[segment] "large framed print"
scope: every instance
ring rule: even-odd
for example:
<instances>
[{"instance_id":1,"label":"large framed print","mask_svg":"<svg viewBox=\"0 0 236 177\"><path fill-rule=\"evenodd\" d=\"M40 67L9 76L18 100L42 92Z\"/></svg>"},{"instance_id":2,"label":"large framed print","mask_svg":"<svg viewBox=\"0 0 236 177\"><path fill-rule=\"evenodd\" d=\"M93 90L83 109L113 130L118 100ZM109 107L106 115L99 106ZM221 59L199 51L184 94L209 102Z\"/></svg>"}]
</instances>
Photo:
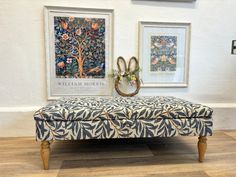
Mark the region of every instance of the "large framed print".
<instances>
[{"instance_id":1,"label":"large framed print","mask_svg":"<svg viewBox=\"0 0 236 177\"><path fill-rule=\"evenodd\" d=\"M188 87L188 71L189 59L190 37L190 33L191 23L175 23L153 22L139 22L139 56L141 68L141 73L142 87Z\"/></svg>"},{"instance_id":2,"label":"large framed print","mask_svg":"<svg viewBox=\"0 0 236 177\"><path fill-rule=\"evenodd\" d=\"M109 9L97 9L79 8L46 6L44 11L45 17L45 35L46 47L47 69L47 81L48 99L55 99L63 96L86 95L112 95L112 89L111 78L107 76L111 73L112 67L112 54L113 46L112 36L113 30L113 10Z\"/></svg>"}]
</instances>

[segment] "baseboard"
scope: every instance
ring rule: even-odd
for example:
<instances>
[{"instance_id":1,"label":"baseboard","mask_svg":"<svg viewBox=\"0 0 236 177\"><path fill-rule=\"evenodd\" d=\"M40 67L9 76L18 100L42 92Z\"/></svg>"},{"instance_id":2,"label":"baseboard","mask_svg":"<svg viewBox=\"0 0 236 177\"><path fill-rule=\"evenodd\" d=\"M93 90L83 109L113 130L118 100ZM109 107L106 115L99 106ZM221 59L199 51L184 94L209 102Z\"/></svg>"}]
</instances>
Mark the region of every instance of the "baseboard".
<instances>
[{"instance_id":1,"label":"baseboard","mask_svg":"<svg viewBox=\"0 0 236 177\"><path fill-rule=\"evenodd\" d=\"M12 137L31 136L35 136L35 125L33 117L34 112L40 108L38 107L32 106L34 107L0 107L0 137ZM207 103L204 105L207 105L213 108L214 112L213 117L214 126L214 130L236 130L236 103Z\"/></svg>"},{"instance_id":2,"label":"baseboard","mask_svg":"<svg viewBox=\"0 0 236 177\"><path fill-rule=\"evenodd\" d=\"M14 112L12 113L17 112L33 112L41 108L39 107L41 106L26 106L28 107L24 106L26 107L0 107L0 113L10 113Z\"/></svg>"},{"instance_id":3,"label":"baseboard","mask_svg":"<svg viewBox=\"0 0 236 177\"><path fill-rule=\"evenodd\" d=\"M213 124L214 130L236 130L236 108L216 108L212 107L214 111L213 116Z\"/></svg>"},{"instance_id":4,"label":"baseboard","mask_svg":"<svg viewBox=\"0 0 236 177\"><path fill-rule=\"evenodd\" d=\"M35 136L35 126L33 118L34 111L22 111L22 110L18 112L14 111L10 112L3 111L5 112L0 112L0 137L8 137Z\"/></svg>"},{"instance_id":5,"label":"baseboard","mask_svg":"<svg viewBox=\"0 0 236 177\"><path fill-rule=\"evenodd\" d=\"M206 105L212 108L235 108L236 110L236 103L202 103L200 104Z\"/></svg>"}]
</instances>

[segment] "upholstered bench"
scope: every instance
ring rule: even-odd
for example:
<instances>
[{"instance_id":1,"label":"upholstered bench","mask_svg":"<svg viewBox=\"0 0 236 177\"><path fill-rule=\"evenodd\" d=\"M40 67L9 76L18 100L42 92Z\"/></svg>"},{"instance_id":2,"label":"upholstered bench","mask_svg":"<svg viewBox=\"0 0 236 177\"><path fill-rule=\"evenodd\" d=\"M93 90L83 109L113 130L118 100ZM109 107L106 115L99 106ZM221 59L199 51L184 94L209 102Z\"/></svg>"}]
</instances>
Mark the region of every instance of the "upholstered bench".
<instances>
[{"instance_id":1,"label":"upholstered bench","mask_svg":"<svg viewBox=\"0 0 236 177\"><path fill-rule=\"evenodd\" d=\"M133 97L129 98L125 97L91 97L65 98L52 102L35 113L34 118L36 122L36 140L41 141L41 154L43 161L44 169L48 169L50 146L50 142L53 140L71 140L94 139L127 138L141 138L162 137L185 136L199 136L198 146L199 158L199 162L203 161L206 148L206 136L212 136L212 109L206 106L200 104L196 104L180 99L173 97L157 97Z\"/></svg>"}]
</instances>

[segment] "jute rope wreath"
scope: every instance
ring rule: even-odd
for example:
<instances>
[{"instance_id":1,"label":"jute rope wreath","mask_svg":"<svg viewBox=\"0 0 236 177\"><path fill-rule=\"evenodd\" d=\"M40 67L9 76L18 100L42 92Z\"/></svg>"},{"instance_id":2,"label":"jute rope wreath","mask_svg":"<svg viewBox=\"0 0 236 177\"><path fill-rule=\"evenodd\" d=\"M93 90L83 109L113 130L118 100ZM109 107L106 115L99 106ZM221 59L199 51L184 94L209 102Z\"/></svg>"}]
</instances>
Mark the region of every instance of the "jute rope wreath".
<instances>
[{"instance_id":1,"label":"jute rope wreath","mask_svg":"<svg viewBox=\"0 0 236 177\"><path fill-rule=\"evenodd\" d=\"M122 57L118 57L117 61L118 73L116 78L115 79L115 89L119 95L126 97L131 97L137 94L139 94L138 93L140 89L140 85L139 74L138 75L139 69L139 65L138 61L135 57L131 57L128 64L128 68L125 59ZM136 86L136 90L134 92L130 93L125 93L120 90L119 86L122 79L122 77L127 79L128 81L132 81L134 82L132 85ZM135 63L134 68L131 68L132 61L133 62ZM123 64L123 69L121 69L121 64Z\"/></svg>"}]
</instances>

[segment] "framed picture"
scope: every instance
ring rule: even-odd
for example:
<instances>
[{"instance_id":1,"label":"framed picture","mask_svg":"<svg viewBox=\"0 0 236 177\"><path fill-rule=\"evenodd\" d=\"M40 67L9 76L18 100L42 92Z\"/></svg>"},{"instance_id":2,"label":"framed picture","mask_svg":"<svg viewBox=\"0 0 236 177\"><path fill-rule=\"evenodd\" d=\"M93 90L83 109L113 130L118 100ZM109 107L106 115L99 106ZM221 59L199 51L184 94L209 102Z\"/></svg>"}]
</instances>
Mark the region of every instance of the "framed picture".
<instances>
[{"instance_id":1,"label":"framed picture","mask_svg":"<svg viewBox=\"0 0 236 177\"><path fill-rule=\"evenodd\" d=\"M168 1L173 2L193 2L197 0L135 0L138 1L157 1L170 2Z\"/></svg>"},{"instance_id":2,"label":"framed picture","mask_svg":"<svg viewBox=\"0 0 236 177\"><path fill-rule=\"evenodd\" d=\"M174 23L152 22L139 22L139 55L141 70L142 87L188 87L188 71L189 59L190 37L190 33L191 23Z\"/></svg>"},{"instance_id":3,"label":"framed picture","mask_svg":"<svg viewBox=\"0 0 236 177\"><path fill-rule=\"evenodd\" d=\"M113 43L112 39L113 27L113 10L103 9L72 8L68 7L58 7L46 6L44 10L45 14L45 35L46 47L47 69L47 83L48 99L55 99L64 96L87 95L112 95L112 88L111 79L109 79L108 75L111 71L112 67L112 61Z\"/></svg>"}]
</instances>

